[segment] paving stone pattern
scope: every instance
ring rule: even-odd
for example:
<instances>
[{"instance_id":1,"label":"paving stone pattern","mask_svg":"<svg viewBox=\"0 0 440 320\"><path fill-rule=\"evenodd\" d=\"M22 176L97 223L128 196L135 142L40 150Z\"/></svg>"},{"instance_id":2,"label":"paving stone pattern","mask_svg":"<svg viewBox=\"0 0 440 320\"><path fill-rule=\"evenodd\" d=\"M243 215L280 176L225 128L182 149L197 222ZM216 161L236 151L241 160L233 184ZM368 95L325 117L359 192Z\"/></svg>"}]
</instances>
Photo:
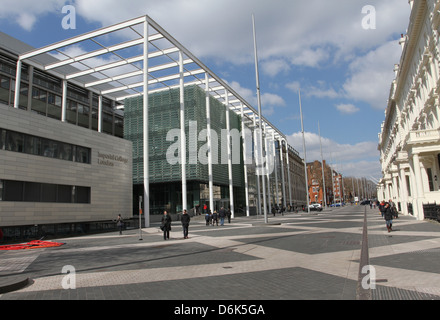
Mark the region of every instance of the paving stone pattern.
<instances>
[{"instance_id":1,"label":"paving stone pattern","mask_svg":"<svg viewBox=\"0 0 440 320\"><path fill-rule=\"evenodd\" d=\"M440 255L440 224L416 220L409 216L396 219L391 233L387 232L384 222L376 209L360 206L348 206L311 214L301 213L269 216L269 224L264 224L261 217L237 218L223 226L206 226L203 217L192 218L189 239L183 239L182 229L179 222L174 221L170 240L164 241L158 226L142 229L142 241L137 230L126 230L122 235L111 233L56 240L66 243L62 247L16 251L0 251L0 279L23 274L31 279L30 284L22 289L0 295L0 300L166 300L170 301L243 300L357 300L357 287L361 280L359 276L364 213L367 212L369 254L370 264L374 267L376 276L376 287L371 289L371 300L440 300L440 270L438 266ZM61 272L66 265L75 269L75 289L63 289L63 283L69 274Z\"/></svg>"}]
</instances>

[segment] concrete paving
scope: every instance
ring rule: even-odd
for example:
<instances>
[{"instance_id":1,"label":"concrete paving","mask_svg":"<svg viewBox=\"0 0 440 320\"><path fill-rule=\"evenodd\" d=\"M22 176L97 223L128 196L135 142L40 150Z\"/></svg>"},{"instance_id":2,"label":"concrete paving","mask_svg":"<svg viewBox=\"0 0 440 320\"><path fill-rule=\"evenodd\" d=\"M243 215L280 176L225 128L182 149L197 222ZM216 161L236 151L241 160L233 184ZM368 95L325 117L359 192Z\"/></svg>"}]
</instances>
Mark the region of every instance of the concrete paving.
<instances>
[{"instance_id":1,"label":"concrete paving","mask_svg":"<svg viewBox=\"0 0 440 320\"><path fill-rule=\"evenodd\" d=\"M440 224L417 220L407 215L395 220L392 233L388 233L383 220L377 210L362 206L348 206L343 208L328 209L318 214L301 213L269 216L269 224L264 224L262 218L252 217L237 218L223 226L206 226L202 217L192 219L188 239L184 239L180 223L175 221L169 239L165 241L157 225L142 230L142 241L137 230L125 230L121 236L117 232L55 240L66 244L61 247L13 251L0 251L0 286L3 290L0 300L120 300L215 301L312 300L355 300L360 298L359 287L366 289L370 300L440 300ZM367 216L368 261L361 260L365 211ZM14 281L21 284L9 290L4 287ZM361 271L365 264L369 272Z\"/></svg>"}]
</instances>

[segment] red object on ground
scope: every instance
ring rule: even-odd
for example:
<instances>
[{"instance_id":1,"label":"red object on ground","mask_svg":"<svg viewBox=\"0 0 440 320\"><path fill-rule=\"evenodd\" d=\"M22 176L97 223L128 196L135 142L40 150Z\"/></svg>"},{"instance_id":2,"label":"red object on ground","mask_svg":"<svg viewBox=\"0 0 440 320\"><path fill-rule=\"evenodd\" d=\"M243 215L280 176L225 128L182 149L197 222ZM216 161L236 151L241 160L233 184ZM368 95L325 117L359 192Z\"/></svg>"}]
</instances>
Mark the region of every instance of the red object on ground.
<instances>
[{"instance_id":1,"label":"red object on ground","mask_svg":"<svg viewBox=\"0 0 440 320\"><path fill-rule=\"evenodd\" d=\"M14 250L33 249L39 248L58 247L65 244L63 243L48 241L34 240L24 244L20 244L6 245L0 246L0 250Z\"/></svg>"}]
</instances>

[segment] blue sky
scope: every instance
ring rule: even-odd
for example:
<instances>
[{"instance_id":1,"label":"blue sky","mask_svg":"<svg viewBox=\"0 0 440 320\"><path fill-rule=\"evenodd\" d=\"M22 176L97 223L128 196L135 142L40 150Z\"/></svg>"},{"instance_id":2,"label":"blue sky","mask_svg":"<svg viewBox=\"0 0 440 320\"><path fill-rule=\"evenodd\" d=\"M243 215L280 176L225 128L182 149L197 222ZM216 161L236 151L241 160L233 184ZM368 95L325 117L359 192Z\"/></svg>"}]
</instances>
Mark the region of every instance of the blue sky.
<instances>
[{"instance_id":1,"label":"blue sky","mask_svg":"<svg viewBox=\"0 0 440 320\"><path fill-rule=\"evenodd\" d=\"M251 15L255 15L256 21L263 114L288 137L289 143L303 155L298 88L301 92L307 154L307 161L321 160L318 131L318 121L320 125L324 157L346 176L366 177L376 181L381 175L377 143L391 84L394 77L393 66L399 63L401 51L398 41L408 27L410 8L406 0L331 0L311 0L307 1L291 0L114 0L2 0L2 10L0 14L0 30L35 47L39 47L106 26L146 14L159 24L253 105L257 108ZM76 29L65 30L62 26L63 14L62 9L66 4L75 7ZM365 22L372 28L366 29ZM363 11L368 5L369 11Z\"/></svg>"}]
</instances>

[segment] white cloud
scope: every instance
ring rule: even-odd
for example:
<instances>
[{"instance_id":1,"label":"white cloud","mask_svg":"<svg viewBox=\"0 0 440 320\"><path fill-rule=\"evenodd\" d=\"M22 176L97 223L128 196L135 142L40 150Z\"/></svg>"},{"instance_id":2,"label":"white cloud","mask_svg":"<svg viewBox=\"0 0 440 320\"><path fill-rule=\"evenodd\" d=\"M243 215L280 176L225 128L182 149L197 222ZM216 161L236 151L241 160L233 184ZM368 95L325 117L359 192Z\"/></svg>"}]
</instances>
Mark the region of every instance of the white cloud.
<instances>
[{"instance_id":1,"label":"white cloud","mask_svg":"<svg viewBox=\"0 0 440 320\"><path fill-rule=\"evenodd\" d=\"M302 90L305 96L323 99L327 98L330 99L342 98L354 101L360 101L365 102L375 109L385 109L388 100L390 87L392 81L394 77L394 64L400 62L401 48L396 40L384 42L385 43L373 49L364 55L360 55L353 59L348 66L348 74L341 88L336 89L322 81L317 81L316 85L309 85ZM349 104L344 104L337 107L342 112L358 111L360 109L348 108ZM293 82L286 85L287 88L295 92L298 90L299 82Z\"/></svg>"},{"instance_id":2,"label":"white cloud","mask_svg":"<svg viewBox=\"0 0 440 320\"><path fill-rule=\"evenodd\" d=\"M255 92L247 88L241 86L241 84L236 81L233 81L229 83L226 80L225 82L229 84L230 87L234 90L244 99L250 103L254 103L257 101L256 94Z\"/></svg>"},{"instance_id":3,"label":"white cloud","mask_svg":"<svg viewBox=\"0 0 440 320\"><path fill-rule=\"evenodd\" d=\"M345 177L366 177L366 178L376 182L382 177L381 170L381 166L379 161L367 161L364 160L356 162L346 162L342 165L336 166L335 170L340 171L344 174Z\"/></svg>"},{"instance_id":4,"label":"white cloud","mask_svg":"<svg viewBox=\"0 0 440 320\"><path fill-rule=\"evenodd\" d=\"M318 49L307 49L298 53L299 54L295 56L291 59L292 63L292 64L302 66L313 67L317 67L328 60L330 57L330 53L321 48L316 48Z\"/></svg>"},{"instance_id":5,"label":"white cloud","mask_svg":"<svg viewBox=\"0 0 440 320\"><path fill-rule=\"evenodd\" d=\"M230 0L169 0L165 1L147 0L131 0L128 6L126 1L112 0L73 0L78 13L88 20L107 25L142 15L147 14L156 21L199 57L210 57L234 63L253 63L253 47L251 15L255 13L259 56L262 62L266 61L270 66L265 70L271 74L282 71L280 62L306 66L314 67L327 62L332 56L341 57L351 54L356 50L364 50L376 46L386 40L395 32L401 32L407 23L406 16L410 6L401 4L401 0L390 0L386 1L372 0L368 4L375 5L377 14L377 30L363 31L361 24L363 16L361 11L364 3L359 1L345 0L326 1L318 0L303 1L275 0L270 2L247 0L234 1ZM392 12L393 20L386 15Z\"/></svg>"},{"instance_id":6,"label":"white cloud","mask_svg":"<svg viewBox=\"0 0 440 320\"><path fill-rule=\"evenodd\" d=\"M261 98L263 104L267 104L273 106L285 106L286 104L283 98L278 95L270 93L264 93Z\"/></svg>"},{"instance_id":7,"label":"white cloud","mask_svg":"<svg viewBox=\"0 0 440 320\"><path fill-rule=\"evenodd\" d=\"M352 114L358 112L360 109L356 107L352 104L340 104L336 106L337 110L344 114Z\"/></svg>"},{"instance_id":8,"label":"white cloud","mask_svg":"<svg viewBox=\"0 0 440 320\"><path fill-rule=\"evenodd\" d=\"M261 96L261 102L263 110L262 111L264 116L268 116L272 115L275 111L275 107L284 107L286 104L285 100L281 96L271 93L263 93ZM257 97L256 92L250 89L241 86L241 84L235 81L228 83L240 96L251 104L255 106L257 105Z\"/></svg>"},{"instance_id":9,"label":"white cloud","mask_svg":"<svg viewBox=\"0 0 440 320\"><path fill-rule=\"evenodd\" d=\"M338 170L342 171L345 175L357 175L357 172L364 172L376 177L380 175L380 169L379 154L377 148L377 142L361 142L353 144L341 144L325 137L321 137L323 154L324 160L339 166ZM308 162L316 160L321 160L321 153L320 149L321 145L319 135L309 132L304 133L306 148L306 158ZM303 139L301 131L287 136L288 143L299 152L301 157L304 157L303 148Z\"/></svg>"},{"instance_id":10,"label":"white cloud","mask_svg":"<svg viewBox=\"0 0 440 320\"><path fill-rule=\"evenodd\" d=\"M266 74L272 77L273 77L280 73L286 73L291 70L289 63L282 59L275 59L277 60L265 61L262 64L262 71Z\"/></svg>"},{"instance_id":11,"label":"white cloud","mask_svg":"<svg viewBox=\"0 0 440 320\"><path fill-rule=\"evenodd\" d=\"M255 14L260 59L272 65L268 72L280 71L280 62L306 66L316 66L328 62L331 57L346 57L358 50L367 50L384 42L397 32L402 32L407 25L408 4L402 5L402 0L370 0L369 4L376 8L377 16L377 30L364 30L361 25L363 17L362 10L364 1L342 0L329 1L317 0L304 1L276 0L270 2L249 0L236 1L232 0L168 0L164 1L150 0L131 0L127 1L111 0L19 0L2 0L2 11L0 17L12 19L22 17L18 22L28 30L43 13L61 12L62 6L67 3L74 5L77 14L89 21L100 23L105 26L146 14L156 21L198 56L215 58L234 63L253 63L253 45L251 15Z\"/></svg>"},{"instance_id":12,"label":"white cloud","mask_svg":"<svg viewBox=\"0 0 440 320\"><path fill-rule=\"evenodd\" d=\"M341 95L333 88L328 88L322 83L318 85L320 86L311 86L304 89L304 94L309 97L315 97L323 99L324 98L328 98L332 99L337 98Z\"/></svg>"},{"instance_id":13,"label":"white cloud","mask_svg":"<svg viewBox=\"0 0 440 320\"><path fill-rule=\"evenodd\" d=\"M390 86L394 76L393 66L400 61L401 49L396 41L390 41L365 55L357 58L350 64L350 76L343 86L347 98L366 102L376 109L385 109L389 94Z\"/></svg>"},{"instance_id":14,"label":"white cloud","mask_svg":"<svg viewBox=\"0 0 440 320\"><path fill-rule=\"evenodd\" d=\"M301 90L301 86L300 82L296 81L288 83L285 86L285 87L293 92L298 92L300 88Z\"/></svg>"},{"instance_id":15,"label":"white cloud","mask_svg":"<svg viewBox=\"0 0 440 320\"><path fill-rule=\"evenodd\" d=\"M23 12L25 13L19 13L17 19L17 21L22 28L28 31L32 30L32 28L34 24L36 21L36 16Z\"/></svg>"}]
</instances>

